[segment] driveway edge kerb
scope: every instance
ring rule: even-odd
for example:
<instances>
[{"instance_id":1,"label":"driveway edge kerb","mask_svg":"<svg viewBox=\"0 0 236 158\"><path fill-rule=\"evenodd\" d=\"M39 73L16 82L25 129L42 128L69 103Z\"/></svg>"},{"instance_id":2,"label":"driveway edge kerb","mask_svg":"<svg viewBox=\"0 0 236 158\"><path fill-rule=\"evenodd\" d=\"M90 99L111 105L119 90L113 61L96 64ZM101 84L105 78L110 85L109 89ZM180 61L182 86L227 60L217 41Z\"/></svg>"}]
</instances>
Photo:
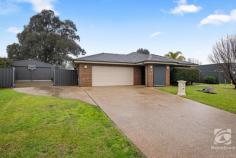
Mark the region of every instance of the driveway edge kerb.
<instances>
[{"instance_id":1,"label":"driveway edge kerb","mask_svg":"<svg viewBox=\"0 0 236 158\"><path fill-rule=\"evenodd\" d=\"M131 145L132 146L137 149L137 150L143 157L147 158L147 156L140 150L142 149L139 149L127 135L121 130L118 126L107 114L99 105L93 98L89 93L90 92L88 92L83 88L84 91L90 98L95 104L104 114L111 122L113 124L114 128L115 128L128 140Z\"/></svg>"},{"instance_id":2,"label":"driveway edge kerb","mask_svg":"<svg viewBox=\"0 0 236 158\"><path fill-rule=\"evenodd\" d=\"M95 105L101 109L99 105L98 104L94 98L93 100L93 98L83 87L82 89L87 95L94 103Z\"/></svg>"}]
</instances>

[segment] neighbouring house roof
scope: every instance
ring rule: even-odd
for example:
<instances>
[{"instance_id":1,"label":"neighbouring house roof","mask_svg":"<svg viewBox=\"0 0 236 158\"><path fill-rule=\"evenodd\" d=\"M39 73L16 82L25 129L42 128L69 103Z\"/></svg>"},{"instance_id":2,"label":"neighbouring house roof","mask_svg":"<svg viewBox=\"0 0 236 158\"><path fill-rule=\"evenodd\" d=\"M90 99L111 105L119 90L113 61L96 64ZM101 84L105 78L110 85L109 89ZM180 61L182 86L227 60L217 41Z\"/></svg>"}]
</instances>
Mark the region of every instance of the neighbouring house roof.
<instances>
[{"instance_id":1,"label":"neighbouring house roof","mask_svg":"<svg viewBox=\"0 0 236 158\"><path fill-rule=\"evenodd\" d=\"M214 64L200 65L196 67L202 72L216 72L223 71L222 67L223 65L223 63L219 64ZM236 63L232 63L233 66L232 66L235 71L236 69Z\"/></svg>"},{"instance_id":2,"label":"neighbouring house roof","mask_svg":"<svg viewBox=\"0 0 236 158\"><path fill-rule=\"evenodd\" d=\"M73 61L76 63L115 63L136 65L140 64L157 63L169 64L178 65L186 65L188 66L197 65L189 62L175 60L170 58L157 55L153 54L146 54L134 52L133 53L127 54L120 54L102 53L93 55L79 58Z\"/></svg>"},{"instance_id":3,"label":"neighbouring house roof","mask_svg":"<svg viewBox=\"0 0 236 158\"><path fill-rule=\"evenodd\" d=\"M17 67L27 67L29 65L36 65L37 67L41 67L50 68L54 66L51 64L39 61L37 60L29 59L27 60L17 60L13 61L12 66Z\"/></svg>"}]
</instances>

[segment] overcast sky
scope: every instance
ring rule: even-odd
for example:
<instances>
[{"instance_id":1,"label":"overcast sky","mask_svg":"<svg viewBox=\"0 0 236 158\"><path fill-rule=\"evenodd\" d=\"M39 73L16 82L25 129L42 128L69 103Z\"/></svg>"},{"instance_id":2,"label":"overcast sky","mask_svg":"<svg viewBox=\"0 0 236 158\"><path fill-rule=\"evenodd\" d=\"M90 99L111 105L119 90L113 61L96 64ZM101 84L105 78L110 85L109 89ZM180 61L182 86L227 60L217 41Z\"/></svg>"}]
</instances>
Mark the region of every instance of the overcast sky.
<instances>
[{"instance_id":1,"label":"overcast sky","mask_svg":"<svg viewBox=\"0 0 236 158\"><path fill-rule=\"evenodd\" d=\"M67 19L73 20L76 24L78 28L78 33L81 38L81 46L88 52L87 55L103 52L114 53L121 53L125 54L134 51L139 48L147 48L154 54L163 55L170 51L182 51L187 58L194 58L198 59L205 64L209 63L207 55L211 54L214 43L224 36L236 33L236 0L143 0L0 0L0 56L7 56L6 51L6 46L17 41L16 34L22 30L24 25L28 23L31 16L39 12L43 9L52 9L60 16L62 20Z\"/></svg>"}]
</instances>

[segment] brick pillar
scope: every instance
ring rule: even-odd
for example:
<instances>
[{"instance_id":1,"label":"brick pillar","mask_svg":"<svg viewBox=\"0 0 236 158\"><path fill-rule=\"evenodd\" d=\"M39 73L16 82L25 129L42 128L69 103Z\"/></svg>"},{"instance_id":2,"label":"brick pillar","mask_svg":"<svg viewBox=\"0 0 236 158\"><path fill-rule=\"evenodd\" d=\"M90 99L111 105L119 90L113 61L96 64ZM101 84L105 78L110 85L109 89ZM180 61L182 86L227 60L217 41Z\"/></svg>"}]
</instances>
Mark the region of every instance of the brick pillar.
<instances>
[{"instance_id":1,"label":"brick pillar","mask_svg":"<svg viewBox=\"0 0 236 158\"><path fill-rule=\"evenodd\" d=\"M79 86L82 87L91 87L92 85L92 66L88 64L79 64Z\"/></svg>"},{"instance_id":2,"label":"brick pillar","mask_svg":"<svg viewBox=\"0 0 236 158\"><path fill-rule=\"evenodd\" d=\"M168 65L166 65L166 86L169 86L170 84L170 66Z\"/></svg>"},{"instance_id":3,"label":"brick pillar","mask_svg":"<svg viewBox=\"0 0 236 158\"><path fill-rule=\"evenodd\" d=\"M133 85L141 85L142 83L142 76L141 67L139 66L134 66L134 73L133 77L134 75L133 83L134 81Z\"/></svg>"},{"instance_id":4,"label":"brick pillar","mask_svg":"<svg viewBox=\"0 0 236 158\"><path fill-rule=\"evenodd\" d=\"M151 64L147 64L149 65L145 65L145 70L146 82L146 86L149 87L153 87L154 86L153 79L153 65Z\"/></svg>"}]
</instances>

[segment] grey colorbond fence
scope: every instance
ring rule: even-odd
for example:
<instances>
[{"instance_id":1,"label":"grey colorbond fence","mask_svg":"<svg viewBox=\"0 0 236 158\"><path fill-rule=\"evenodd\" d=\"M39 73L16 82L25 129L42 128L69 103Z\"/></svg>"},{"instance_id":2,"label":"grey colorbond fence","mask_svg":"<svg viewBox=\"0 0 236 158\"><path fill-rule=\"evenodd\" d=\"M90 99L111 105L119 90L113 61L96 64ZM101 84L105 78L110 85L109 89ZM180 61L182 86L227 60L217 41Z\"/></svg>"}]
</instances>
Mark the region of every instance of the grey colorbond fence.
<instances>
[{"instance_id":1,"label":"grey colorbond fence","mask_svg":"<svg viewBox=\"0 0 236 158\"><path fill-rule=\"evenodd\" d=\"M78 84L78 77L77 70L69 70L56 68L53 72L52 70L53 76L54 86L77 86ZM11 88L15 86L15 80L16 76L15 73L15 68L13 67L14 68L10 67L12 68L0 68L0 88ZM42 74L41 72L42 76L44 76L43 73ZM45 76L49 76L49 73L48 75Z\"/></svg>"},{"instance_id":2,"label":"grey colorbond fence","mask_svg":"<svg viewBox=\"0 0 236 158\"><path fill-rule=\"evenodd\" d=\"M15 79L18 80L30 80L28 81L33 80L51 80L53 76L53 70L51 68L39 67L38 67L34 70L30 70L26 67L16 67L15 72Z\"/></svg>"},{"instance_id":3,"label":"grey colorbond fence","mask_svg":"<svg viewBox=\"0 0 236 158\"><path fill-rule=\"evenodd\" d=\"M32 81L41 81L43 80L48 81L52 79L53 77L53 72L54 66L51 64L42 62L37 60L30 59L28 60L18 60L13 62L13 67L15 67L15 80Z\"/></svg>"},{"instance_id":4,"label":"grey colorbond fence","mask_svg":"<svg viewBox=\"0 0 236 158\"><path fill-rule=\"evenodd\" d=\"M14 87L15 78L14 73L14 68L0 68L0 88L9 88Z\"/></svg>"},{"instance_id":5,"label":"grey colorbond fence","mask_svg":"<svg viewBox=\"0 0 236 158\"><path fill-rule=\"evenodd\" d=\"M59 69L55 69L54 72L54 86L71 86L78 85L78 77L77 70L73 70Z\"/></svg>"},{"instance_id":6,"label":"grey colorbond fence","mask_svg":"<svg viewBox=\"0 0 236 158\"><path fill-rule=\"evenodd\" d=\"M197 67L199 71L199 78L200 76L199 81L201 82L205 82L205 79L210 76L214 77L216 78L218 83L222 84L223 83L230 83L231 81L225 76L223 70L218 66L220 65L214 64L210 64L208 65L201 65Z\"/></svg>"}]
</instances>

